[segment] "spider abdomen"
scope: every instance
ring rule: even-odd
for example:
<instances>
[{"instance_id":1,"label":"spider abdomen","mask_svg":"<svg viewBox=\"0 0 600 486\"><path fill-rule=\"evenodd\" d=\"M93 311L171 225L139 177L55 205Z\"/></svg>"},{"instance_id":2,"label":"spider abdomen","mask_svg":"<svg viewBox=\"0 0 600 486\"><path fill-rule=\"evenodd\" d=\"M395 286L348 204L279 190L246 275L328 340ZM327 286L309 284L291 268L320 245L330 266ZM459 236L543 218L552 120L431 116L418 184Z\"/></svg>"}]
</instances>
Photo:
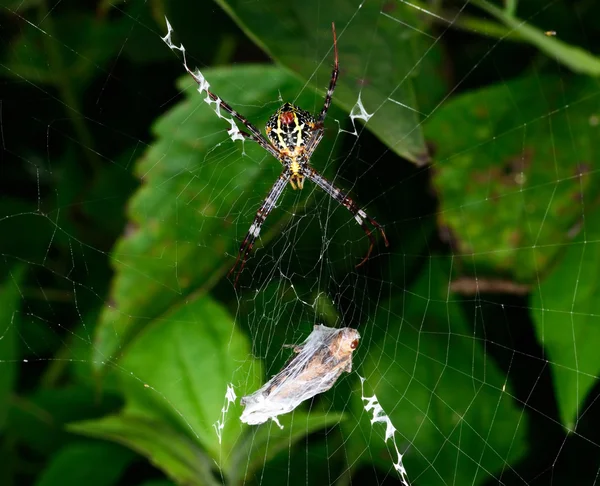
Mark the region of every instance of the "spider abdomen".
<instances>
[{"instance_id":1,"label":"spider abdomen","mask_svg":"<svg viewBox=\"0 0 600 486\"><path fill-rule=\"evenodd\" d=\"M299 189L303 189L304 176L301 172L301 165L294 157L289 164L288 167L292 175L291 174L290 180L290 184L294 190Z\"/></svg>"},{"instance_id":2,"label":"spider abdomen","mask_svg":"<svg viewBox=\"0 0 600 486\"><path fill-rule=\"evenodd\" d=\"M316 121L312 114L290 103L285 103L270 118L266 126L266 133L272 143L282 154L292 158L296 157L304 153L307 145L314 133L316 128Z\"/></svg>"}]
</instances>

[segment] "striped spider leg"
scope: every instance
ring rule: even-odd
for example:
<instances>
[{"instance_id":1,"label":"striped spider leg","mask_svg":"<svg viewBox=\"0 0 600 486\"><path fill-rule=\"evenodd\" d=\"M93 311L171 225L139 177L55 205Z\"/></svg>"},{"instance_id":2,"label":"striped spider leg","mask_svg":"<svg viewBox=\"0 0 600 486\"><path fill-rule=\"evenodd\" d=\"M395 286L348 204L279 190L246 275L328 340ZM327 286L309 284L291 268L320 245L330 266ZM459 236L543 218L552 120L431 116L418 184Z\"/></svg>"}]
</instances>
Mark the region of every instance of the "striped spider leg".
<instances>
[{"instance_id":1,"label":"striped spider leg","mask_svg":"<svg viewBox=\"0 0 600 486\"><path fill-rule=\"evenodd\" d=\"M253 222L241 245L234 266L229 270L228 277L235 270L241 258L241 265L235 279L234 286L235 286L244 267L248 256L254 244L260 233L262 226L272 209L276 206L277 202L291 177L291 172L284 170L272 187L270 191L257 212Z\"/></svg>"},{"instance_id":2,"label":"striped spider leg","mask_svg":"<svg viewBox=\"0 0 600 486\"><path fill-rule=\"evenodd\" d=\"M385 246L388 247L389 243L382 226L376 220L371 217L362 209L346 194L335 186L311 167L304 167L303 172L304 176L313 182L325 192L333 199L348 210L353 216L356 221L364 231L370 242L369 248L365 256L360 263L356 265L357 268L361 266L368 260L375 245L375 239L365 221L367 221L376 229L380 232L383 238Z\"/></svg>"},{"instance_id":3,"label":"striped spider leg","mask_svg":"<svg viewBox=\"0 0 600 486\"><path fill-rule=\"evenodd\" d=\"M168 31L166 36L161 39L173 50L178 50L182 53L184 69L188 72L198 85L198 90L200 93L204 92L208 95L205 99L208 105L215 104L215 112L219 118L224 119L230 123L231 128L228 132L233 141L245 138L255 141L264 149L276 158L279 158L279 154L275 147L266 139L256 127L243 116L236 111L227 103L215 94L209 89L210 85L199 69L193 71L188 67L185 48L182 44L178 45L174 44L171 38L173 31L171 24L165 16ZM248 133L238 128L234 121L221 114L221 108L232 115L236 119L241 122L250 133Z\"/></svg>"},{"instance_id":4,"label":"striped spider leg","mask_svg":"<svg viewBox=\"0 0 600 486\"><path fill-rule=\"evenodd\" d=\"M172 28L167 19L168 33L163 39L170 49L182 51L184 68L191 75L198 85L198 92L206 92L205 102L215 105L214 109L217 116L229 122L231 127L228 133L232 140L250 139L257 143L283 165L284 169L257 212L253 222L239 249L236 261L228 275L234 272L240 262L240 267L234 282L235 286L244 267L249 254L259 236L263 223L276 205L287 183L294 189L302 189L305 177L311 180L327 193L330 197L349 210L370 240L369 252L357 266L366 262L372 251L375 241L367 222L381 233L387 247L388 242L382 227L341 190L337 188L311 167L310 160L324 134L324 121L331 104L339 73L339 66L336 31L333 22L332 27L334 55L334 64L329 85L323 105L318 117L290 103L285 103L269 118L265 130L267 137L263 136L255 126L209 89L209 84L199 70L191 71L187 65L184 46L174 44L171 39ZM240 130L235 120L241 123L247 131ZM229 118L221 113L222 109L234 118Z\"/></svg>"}]
</instances>

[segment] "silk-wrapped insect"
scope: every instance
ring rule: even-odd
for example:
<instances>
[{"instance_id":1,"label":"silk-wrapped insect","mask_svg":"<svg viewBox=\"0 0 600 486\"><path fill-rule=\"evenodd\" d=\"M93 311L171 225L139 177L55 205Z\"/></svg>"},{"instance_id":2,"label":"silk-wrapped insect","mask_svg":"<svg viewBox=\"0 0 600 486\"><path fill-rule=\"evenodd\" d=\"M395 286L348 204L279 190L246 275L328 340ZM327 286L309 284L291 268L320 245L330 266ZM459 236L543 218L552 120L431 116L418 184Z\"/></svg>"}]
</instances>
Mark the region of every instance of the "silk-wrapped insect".
<instances>
[{"instance_id":1,"label":"silk-wrapped insect","mask_svg":"<svg viewBox=\"0 0 600 486\"><path fill-rule=\"evenodd\" d=\"M332 387L343 372L351 372L353 351L357 348L360 336L357 330L350 328L330 328L323 325L315 325L313 331L301 345L292 347L295 354L282 370L255 392L240 399L245 408L240 418L241 421L250 424L259 424L271 419L281 427L276 417L290 412L304 401L328 390Z\"/></svg>"}]
</instances>

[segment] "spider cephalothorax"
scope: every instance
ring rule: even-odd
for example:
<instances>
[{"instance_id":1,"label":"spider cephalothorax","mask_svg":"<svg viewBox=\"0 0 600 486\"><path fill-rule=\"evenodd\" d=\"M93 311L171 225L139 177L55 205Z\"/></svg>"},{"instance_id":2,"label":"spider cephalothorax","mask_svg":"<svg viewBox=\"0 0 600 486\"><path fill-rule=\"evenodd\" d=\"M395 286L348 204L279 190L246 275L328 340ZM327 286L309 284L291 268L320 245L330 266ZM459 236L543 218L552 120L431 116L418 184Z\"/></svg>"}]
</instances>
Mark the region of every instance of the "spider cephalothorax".
<instances>
[{"instance_id":1,"label":"spider cephalothorax","mask_svg":"<svg viewBox=\"0 0 600 486\"><path fill-rule=\"evenodd\" d=\"M237 135L252 140L281 162L284 168L257 212L253 222L240 247L236 262L230 272L234 271L239 261L242 261L236 280L243 269L248 255L260 233L262 225L270 213L276 206L277 202L288 182L295 189L302 189L305 178L309 179L328 194L331 198L350 211L369 239L370 245L367 254L357 266L361 265L368 259L373 248L375 241L367 222L380 231L387 247L388 242L382 227L362 209L344 192L336 187L311 167L310 160L324 134L324 121L331 103L339 72L336 32L332 23L334 58L334 65L329 85L323 106L318 116L314 116L310 113L290 103L284 103L268 121L266 127L266 139L257 128L228 104L208 89L209 85L199 71L194 72L189 69L185 60L185 52L182 46L177 47L170 41L171 27L168 23L169 32L163 40L172 48L184 51L184 67L208 96L206 101L218 104L218 110L223 109L244 125L248 132L239 129L231 130Z\"/></svg>"}]
</instances>

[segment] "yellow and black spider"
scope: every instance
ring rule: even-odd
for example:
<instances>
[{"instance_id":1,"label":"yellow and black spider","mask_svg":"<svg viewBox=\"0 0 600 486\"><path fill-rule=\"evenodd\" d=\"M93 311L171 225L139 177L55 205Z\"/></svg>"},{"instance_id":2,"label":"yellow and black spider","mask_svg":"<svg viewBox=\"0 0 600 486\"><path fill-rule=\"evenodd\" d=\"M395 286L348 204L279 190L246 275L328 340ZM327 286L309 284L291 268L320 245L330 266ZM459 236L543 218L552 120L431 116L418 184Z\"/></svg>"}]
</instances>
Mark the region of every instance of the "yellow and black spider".
<instances>
[{"instance_id":1,"label":"yellow and black spider","mask_svg":"<svg viewBox=\"0 0 600 486\"><path fill-rule=\"evenodd\" d=\"M310 113L290 103L285 103L271 116L266 125L267 140L256 127L208 89L208 84L200 72L190 70L185 61L185 49L181 46L175 46L171 40L171 27L167 20L169 32L163 40L173 49L179 49L184 55L184 67L199 85L199 91L205 91L210 99L205 100L217 104L217 114L222 117L218 109L222 108L244 125L249 133L239 130L231 119L232 128L229 132L233 139L243 137L254 141L281 162L284 168L282 173L274 184L258 211L250 228L240 247L236 261L229 274L235 270L241 258L242 263L235 280L237 282L252 248L260 233L262 225L276 204L288 181L293 189L302 189L305 178L311 180L337 202L349 210L370 240L370 245L366 255L357 267L366 262L372 251L375 241L365 221L380 231L387 247L388 241L382 227L362 209L346 194L318 173L310 164L311 157L324 135L324 121L331 103L339 72L337 42L335 26L332 22L334 50L334 65L329 86L321 112L317 118Z\"/></svg>"}]
</instances>

